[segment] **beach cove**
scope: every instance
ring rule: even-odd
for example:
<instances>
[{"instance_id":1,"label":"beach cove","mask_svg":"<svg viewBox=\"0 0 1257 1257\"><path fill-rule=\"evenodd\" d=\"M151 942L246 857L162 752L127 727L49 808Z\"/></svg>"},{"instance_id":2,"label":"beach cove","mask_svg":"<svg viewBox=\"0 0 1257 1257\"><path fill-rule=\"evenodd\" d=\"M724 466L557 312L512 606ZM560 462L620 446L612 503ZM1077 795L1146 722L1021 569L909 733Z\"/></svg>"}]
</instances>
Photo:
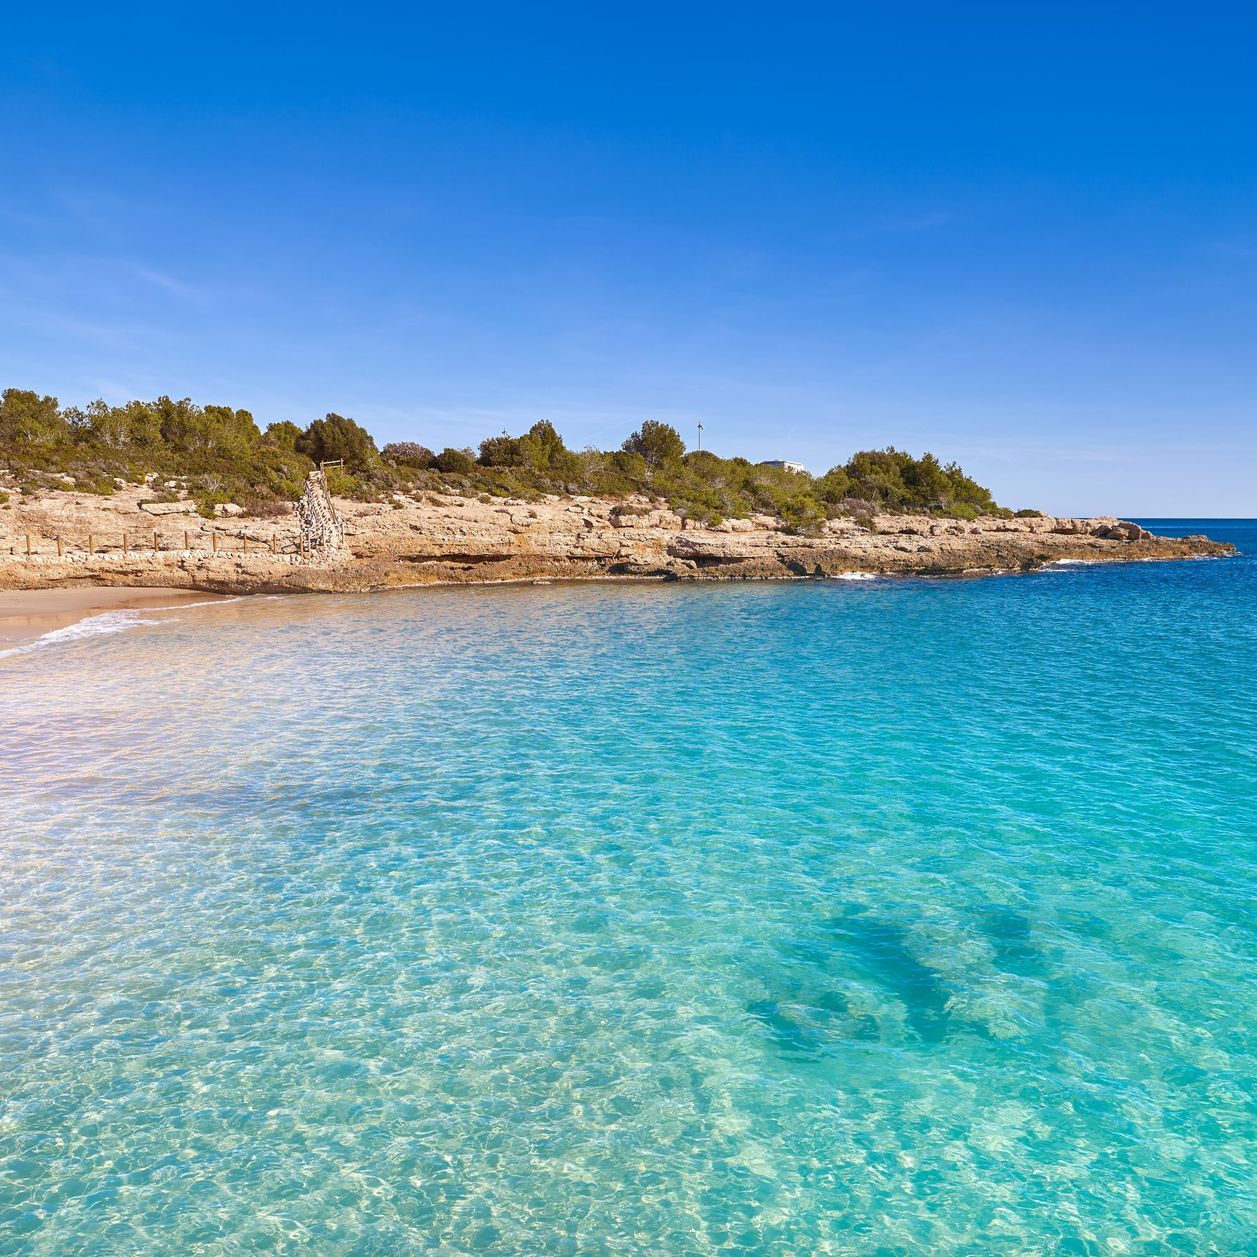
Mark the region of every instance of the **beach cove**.
<instances>
[{"instance_id":1,"label":"beach cove","mask_svg":"<svg viewBox=\"0 0 1257 1257\"><path fill-rule=\"evenodd\" d=\"M1242 998L1257 947L1250 907L1257 880L1253 781L1254 525L1144 521L1156 532L1209 532L1244 552L1228 562L1068 565L1010 579L526 585L220 601L0 660L8 885L1 936L6 974L0 1227L24 1252L52 1254L105 1244L142 1254L212 1245L337 1252L438 1243L459 1251L831 1253L1099 1246L1139 1253L1241 1251L1257 1225L1251 1104L1257 1073Z\"/></svg>"}]
</instances>

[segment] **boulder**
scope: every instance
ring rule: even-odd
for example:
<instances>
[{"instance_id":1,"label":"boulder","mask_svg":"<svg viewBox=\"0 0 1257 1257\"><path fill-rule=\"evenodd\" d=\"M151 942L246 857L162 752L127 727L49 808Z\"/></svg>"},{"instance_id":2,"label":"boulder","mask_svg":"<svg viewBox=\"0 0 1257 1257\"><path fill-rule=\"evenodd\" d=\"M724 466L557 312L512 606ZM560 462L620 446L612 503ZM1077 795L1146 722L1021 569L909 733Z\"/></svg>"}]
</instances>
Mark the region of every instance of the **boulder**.
<instances>
[{"instance_id":1,"label":"boulder","mask_svg":"<svg viewBox=\"0 0 1257 1257\"><path fill-rule=\"evenodd\" d=\"M1153 536L1136 523L1129 521L1115 521L1110 523L1103 523L1093 529L1093 535L1102 539L1121 541L1137 541L1146 539Z\"/></svg>"}]
</instances>

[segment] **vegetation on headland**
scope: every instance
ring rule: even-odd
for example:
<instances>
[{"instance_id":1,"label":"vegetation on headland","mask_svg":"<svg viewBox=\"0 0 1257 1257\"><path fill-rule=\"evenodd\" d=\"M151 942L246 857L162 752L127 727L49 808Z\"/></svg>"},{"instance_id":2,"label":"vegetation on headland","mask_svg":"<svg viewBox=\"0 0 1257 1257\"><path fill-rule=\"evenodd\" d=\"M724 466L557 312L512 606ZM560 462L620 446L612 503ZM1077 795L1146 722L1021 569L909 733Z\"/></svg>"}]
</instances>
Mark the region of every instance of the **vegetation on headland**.
<instances>
[{"instance_id":1,"label":"vegetation on headland","mask_svg":"<svg viewBox=\"0 0 1257 1257\"><path fill-rule=\"evenodd\" d=\"M109 494L122 483L152 484L155 498L189 493L207 515L217 503L235 502L256 516L277 513L300 494L305 475L319 462L344 462L328 471L329 489L342 496L381 501L422 491L528 499L544 494L582 494L618 499L644 494L691 518L711 523L761 512L778 516L793 530L803 532L836 515L870 516L879 512L931 513L961 518L1011 514L955 463L945 464L928 452L918 458L893 448L860 452L820 476L687 449L678 431L666 423L647 420L615 450L570 450L551 423L542 420L518 437L506 433L483 440L478 450L446 448L437 452L411 440L378 446L370 434L354 420L331 413L302 427L286 419L261 429L249 411L164 397L114 406L98 400L83 408L61 406L55 397L9 388L0 395L0 460L24 490L74 487L77 491Z\"/></svg>"}]
</instances>

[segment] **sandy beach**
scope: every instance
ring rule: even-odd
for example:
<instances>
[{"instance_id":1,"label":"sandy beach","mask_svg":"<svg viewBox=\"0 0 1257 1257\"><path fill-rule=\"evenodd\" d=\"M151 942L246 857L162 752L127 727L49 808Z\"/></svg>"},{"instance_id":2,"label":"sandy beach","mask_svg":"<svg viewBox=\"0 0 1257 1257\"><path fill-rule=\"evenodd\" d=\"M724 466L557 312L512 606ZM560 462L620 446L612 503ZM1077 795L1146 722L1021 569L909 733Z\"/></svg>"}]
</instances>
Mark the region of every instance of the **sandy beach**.
<instances>
[{"instance_id":1,"label":"sandy beach","mask_svg":"<svg viewBox=\"0 0 1257 1257\"><path fill-rule=\"evenodd\" d=\"M164 587L144 588L116 587L76 587L55 589L6 591L0 593L0 650L21 645L45 634L71 625L90 616L111 611L145 609L168 609L221 596L203 591Z\"/></svg>"}]
</instances>

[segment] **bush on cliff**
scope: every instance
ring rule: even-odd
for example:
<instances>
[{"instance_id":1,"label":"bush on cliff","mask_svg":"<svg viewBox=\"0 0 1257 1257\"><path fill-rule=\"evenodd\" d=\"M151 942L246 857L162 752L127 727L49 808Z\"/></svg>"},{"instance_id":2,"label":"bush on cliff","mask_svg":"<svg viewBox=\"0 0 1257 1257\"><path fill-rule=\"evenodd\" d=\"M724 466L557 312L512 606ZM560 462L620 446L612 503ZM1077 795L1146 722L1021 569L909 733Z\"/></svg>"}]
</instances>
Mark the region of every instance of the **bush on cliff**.
<instances>
[{"instance_id":1,"label":"bush on cliff","mask_svg":"<svg viewBox=\"0 0 1257 1257\"><path fill-rule=\"evenodd\" d=\"M71 475L79 492L112 492L117 480L141 483L152 474L194 497L203 510L234 500L254 514L271 514L299 496L307 473L321 461L344 460L344 469L329 469L329 484L339 495L383 502L398 492L440 492L532 499L544 494L579 493L616 499L643 494L692 519L711 523L761 513L778 517L793 531L808 532L834 516L871 516L879 512L920 512L965 518L1010 514L955 463L943 464L932 453L916 458L893 447L859 452L819 477L705 451L687 451L678 430L662 421L647 420L616 449L572 451L550 421L540 421L516 437L506 432L483 441L477 450L446 448L437 454L413 440L388 444L379 452L369 432L354 420L331 412L302 428L288 419L270 423L263 434L249 411L165 397L113 406L99 399L82 408L61 408L56 398L10 388L0 395L0 461L32 488L67 487L57 476Z\"/></svg>"},{"instance_id":2,"label":"bush on cliff","mask_svg":"<svg viewBox=\"0 0 1257 1257\"><path fill-rule=\"evenodd\" d=\"M354 421L331 412L324 419L312 421L295 442L295 449L315 463L341 460L352 473L369 471L379 460L374 440L367 431Z\"/></svg>"},{"instance_id":3,"label":"bush on cliff","mask_svg":"<svg viewBox=\"0 0 1257 1257\"><path fill-rule=\"evenodd\" d=\"M475 459L470 451L446 447L436 457L434 462L436 470L450 475L469 476L475 471L476 465Z\"/></svg>"},{"instance_id":4,"label":"bush on cliff","mask_svg":"<svg viewBox=\"0 0 1257 1257\"><path fill-rule=\"evenodd\" d=\"M665 423L654 420L648 420L623 443L623 452L640 455L651 467L660 467L679 462L685 452L684 442L675 428Z\"/></svg>"},{"instance_id":5,"label":"bush on cliff","mask_svg":"<svg viewBox=\"0 0 1257 1257\"><path fill-rule=\"evenodd\" d=\"M36 392L9 388L0 397L0 446L7 447L56 443L69 438L69 426L62 415L56 397L46 396L40 397Z\"/></svg>"},{"instance_id":6,"label":"bush on cliff","mask_svg":"<svg viewBox=\"0 0 1257 1257\"><path fill-rule=\"evenodd\" d=\"M381 457L393 464L418 469L428 469L434 465L435 456L432 450L416 442L406 441L386 444L381 450Z\"/></svg>"}]
</instances>

